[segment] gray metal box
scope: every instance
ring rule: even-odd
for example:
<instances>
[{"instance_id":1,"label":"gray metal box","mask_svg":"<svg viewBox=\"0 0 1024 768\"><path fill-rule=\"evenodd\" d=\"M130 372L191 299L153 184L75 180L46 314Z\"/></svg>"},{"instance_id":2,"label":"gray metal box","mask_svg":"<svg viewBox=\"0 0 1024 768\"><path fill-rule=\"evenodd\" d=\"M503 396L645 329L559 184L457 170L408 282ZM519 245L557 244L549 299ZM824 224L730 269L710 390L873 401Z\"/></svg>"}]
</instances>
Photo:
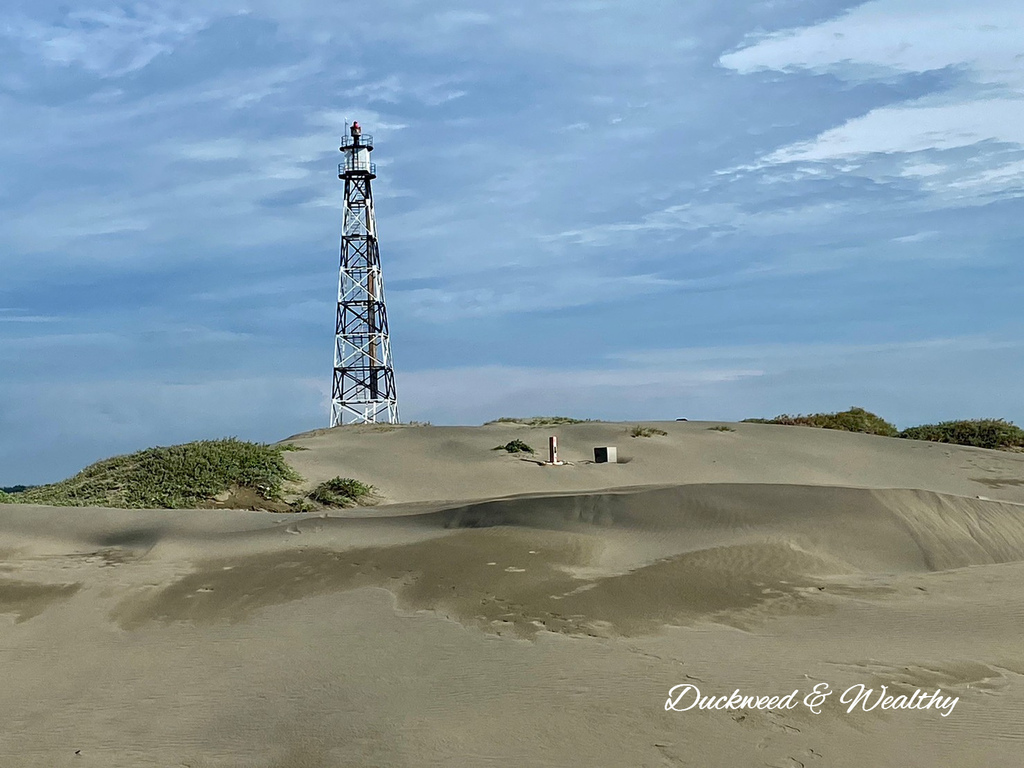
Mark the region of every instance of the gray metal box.
<instances>
[{"instance_id":1,"label":"gray metal box","mask_svg":"<svg viewBox=\"0 0 1024 768\"><path fill-rule=\"evenodd\" d=\"M617 463L617 448L613 446L607 446L605 447L595 447L594 450L595 463Z\"/></svg>"}]
</instances>

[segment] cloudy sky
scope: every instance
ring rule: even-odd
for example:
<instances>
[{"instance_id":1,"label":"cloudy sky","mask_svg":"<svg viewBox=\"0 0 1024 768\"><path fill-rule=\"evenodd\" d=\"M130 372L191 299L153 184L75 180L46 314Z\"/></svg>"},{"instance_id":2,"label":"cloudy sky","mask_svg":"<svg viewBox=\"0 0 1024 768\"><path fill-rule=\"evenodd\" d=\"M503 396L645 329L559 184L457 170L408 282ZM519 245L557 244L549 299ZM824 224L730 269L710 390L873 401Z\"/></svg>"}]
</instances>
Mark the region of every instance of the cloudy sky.
<instances>
[{"instance_id":1,"label":"cloudy sky","mask_svg":"<svg viewBox=\"0 0 1024 768\"><path fill-rule=\"evenodd\" d=\"M478 423L497 416L554 413L609 419L732 419L863 405L902 426L950 418L1001 416L1024 424L1024 266L1024 6L1017 0L694 0L469 2L270 0L118 3L6 0L0 13L0 485L54 481L99 458L156 444L226 436L270 441L327 424L342 185L335 172L344 121L357 119L376 137L376 202L402 418L439 423Z\"/></svg>"}]
</instances>

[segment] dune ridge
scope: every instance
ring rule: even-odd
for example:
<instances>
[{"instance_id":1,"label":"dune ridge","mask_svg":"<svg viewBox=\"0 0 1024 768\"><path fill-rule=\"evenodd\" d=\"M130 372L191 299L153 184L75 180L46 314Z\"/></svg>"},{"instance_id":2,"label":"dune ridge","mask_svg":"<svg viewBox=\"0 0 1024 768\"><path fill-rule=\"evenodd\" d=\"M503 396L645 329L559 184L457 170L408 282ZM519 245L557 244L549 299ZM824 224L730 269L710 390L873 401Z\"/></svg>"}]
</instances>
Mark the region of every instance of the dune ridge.
<instances>
[{"instance_id":1,"label":"dune ridge","mask_svg":"<svg viewBox=\"0 0 1024 768\"><path fill-rule=\"evenodd\" d=\"M589 422L544 428L499 424L480 427L354 426L295 435L282 442L304 450L286 452L285 458L307 481L308 488L341 473L376 486L385 504L431 501L474 501L510 495L583 492L635 486L729 483L816 485L889 489L914 489L1024 503L1024 454L805 427L741 423L729 425L731 432L714 431L719 422L642 422L667 434L645 438L630 437L634 423ZM549 435L558 436L560 458L570 464L561 468L542 467ZM594 446L617 445L623 464L594 464ZM508 454L491 449L517 438L539 450L537 455Z\"/></svg>"},{"instance_id":2,"label":"dune ridge","mask_svg":"<svg viewBox=\"0 0 1024 768\"><path fill-rule=\"evenodd\" d=\"M912 572L941 570L1024 559L1024 509L1017 503L958 496L914 489L868 489L848 487L718 483L710 484L645 486L580 493L528 494L463 504L435 502L390 505L379 518L345 511L318 514L286 515L252 512L189 512L104 510L80 515L68 526L64 509L12 504L0 522L0 532L9 547L21 537L26 548L34 544L43 551L104 549L146 553L170 547L200 555L207 551L277 548L293 534L313 535L336 549L352 542L386 545L395 541L433 538L457 530L501 527L615 537L633 542L638 552L645 547L677 554L706 546L760 539L783 540L801 548L846 562L852 571Z\"/></svg>"}]
</instances>

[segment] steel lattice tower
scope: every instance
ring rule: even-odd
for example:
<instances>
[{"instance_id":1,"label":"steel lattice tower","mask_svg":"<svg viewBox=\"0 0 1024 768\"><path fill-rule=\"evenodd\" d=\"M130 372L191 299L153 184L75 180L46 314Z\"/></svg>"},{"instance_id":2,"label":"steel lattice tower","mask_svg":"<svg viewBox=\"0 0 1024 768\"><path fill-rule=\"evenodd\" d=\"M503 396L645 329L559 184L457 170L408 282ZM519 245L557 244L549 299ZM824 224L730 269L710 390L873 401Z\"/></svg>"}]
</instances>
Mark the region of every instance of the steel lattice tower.
<instances>
[{"instance_id":1,"label":"steel lattice tower","mask_svg":"<svg viewBox=\"0 0 1024 768\"><path fill-rule=\"evenodd\" d=\"M339 178L345 181L334 357L331 416L331 427L351 423L398 422L399 417L371 186L371 180L376 178L375 165L369 160L373 145L372 136L362 133L358 123L353 123L340 148L346 158L339 166Z\"/></svg>"}]
</instances>

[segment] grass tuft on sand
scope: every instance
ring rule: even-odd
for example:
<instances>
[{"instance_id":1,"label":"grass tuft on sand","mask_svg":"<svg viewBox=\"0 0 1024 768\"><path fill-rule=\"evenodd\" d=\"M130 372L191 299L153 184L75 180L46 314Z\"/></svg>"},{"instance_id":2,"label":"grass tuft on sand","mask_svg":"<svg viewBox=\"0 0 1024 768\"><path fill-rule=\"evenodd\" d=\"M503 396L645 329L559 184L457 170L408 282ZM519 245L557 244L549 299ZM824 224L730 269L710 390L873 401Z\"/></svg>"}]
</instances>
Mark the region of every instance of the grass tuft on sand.
<instances>
[{"instance_id":1,"label":"grass tuft on sand","mask_svg":"<svg viewBox=\"0 0 1024 768\"><path fill-rule=\"evenodd\" d=\"M647 438L655 436L666 436L668 433L664 430L658 428L648 427L638 425L627 431L629 435L634 438L643 437Z\"/></svg>"},{"instance_id":2,"label":"grass tuft on sand","mask_svg":"<svg viewBox=\"0 0 1024 768\"><path fill-rule=\"evenodd\" d=\"M192 508L210 501L217 495L235 488L251 489L260 497L269 501L280 500L284 482L302 479L283 459L283 447L228 439L200 441L175 446L151 448L131 454L110 458L93 464L72 477L53 484L39 486L17 493L0 496L1 502L65 506L98 506L120 508Z\"/></svg>"},{"instance_id":3,"label":"grass tuft on sand","mask_svg":"<svg viewBox=\"0 0 1024 768\"><path fill-rule=\"evenodd\" d=\"M948 421L935 424L917 426L902 431L899 436L903 438L994 449L1011 450L1024 449L1024 430L1011 422L1001 419L975 419L971 420Z\"/></svg>"},{"instance_id":4,"label":"grass tuft on sand","mask_svg":"<svg viewBox=\"0 0 1024 768\"><path fill-rule=\"evenodd\" d=\"M835 413L823 413L792 416L784 413L772 419L744 419L744 423L778 424L783 425L806 426L852 432L857 432L897 438L899 432L895 426L875 414L858 407L852 407L848 410Z\"/></svg>"},{"instance_id":5,"label":"grass tuft on sand","mask_svg":"<svg viewBox=\"0 0 1024 768\"><path fill-rule=\"evenodd\" d=\"M370 499L376 490L373 486L351 478L343 478L337 476L329 480L321 483L308 494L307 498L323 506L340 507L349 507L356 506Z\"/></svg>"}]
</instances>

